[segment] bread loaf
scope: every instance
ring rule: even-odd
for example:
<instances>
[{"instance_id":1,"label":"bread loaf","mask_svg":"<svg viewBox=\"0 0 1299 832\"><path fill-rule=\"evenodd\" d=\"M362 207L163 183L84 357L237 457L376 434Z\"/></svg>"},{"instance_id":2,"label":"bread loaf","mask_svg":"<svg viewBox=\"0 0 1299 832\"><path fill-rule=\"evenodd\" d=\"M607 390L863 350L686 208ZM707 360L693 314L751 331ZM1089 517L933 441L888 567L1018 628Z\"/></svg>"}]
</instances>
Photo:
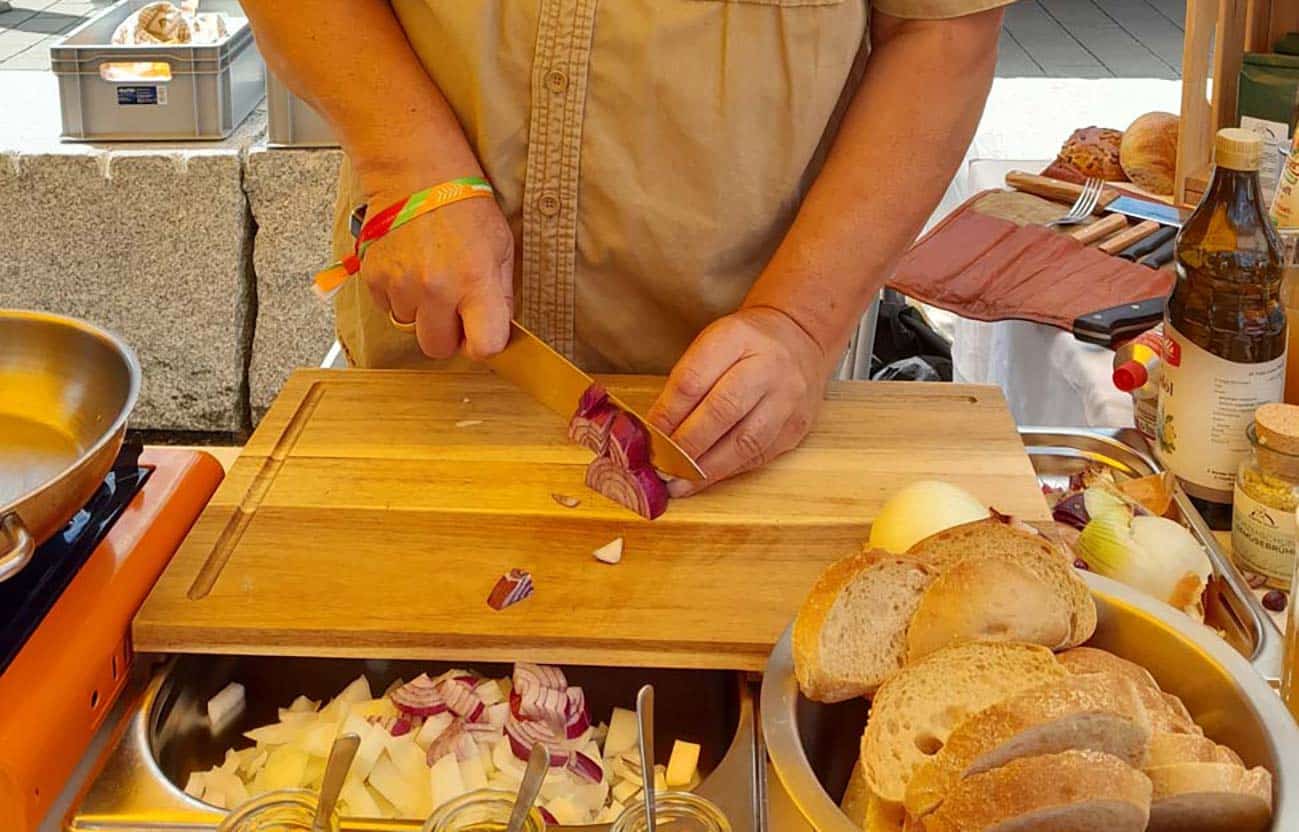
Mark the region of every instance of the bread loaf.
<instances>
[{"instance_id":1,"label":"bread loaf","mask_svg":"<svg viewBox=\"0 0 1299 832\"><path fill-rule=\"evenodd\" d=\"M1201 762L1228 763L1243 767L1242 759L1231 749L1200 735L1194 734L1157 733L1152 736L1145 765L1152 768L1180 763Z\"/></svg>"},{"instance_id":2,"label":"bread loaf","mask_svg":"<svg viewBox=\"0 0 1299 832\"><path fill-rule=\"evenodd\" d=\"M1133 680L1116 674L1090 674L1062 679L1020 693L966 718L957 726L940 752L918 766L907 786L905 804L907 812L920 818L935 810L961 779L1004 765L1017 758L1059 753L1071 750L1091 750L1105 752L1133 766L1143 765L1151 735L1149 721Z\"/></svg>"},{"instance_id":3,"label":"bread loaf","mask_svg":"<svg viewBox=\"0 0 1299 832\"><path fill-rule=\"evenodd\" d=\"M896 673L881 686L872 703L871 714L861 741L861 760L869 788L882 799L899 804L905 800L907 783L918 766L940 752L953 730L965 717L1020 692L1067 676L1048 648L1012 642L972 642L945 648Z\"/></svg>"},{"instance_id":4,"label":"bread loaf","mask_svg":"<svg viewBox=\"0 0 1299 832\"><path fill-rule=\"evenodd\" d=\"M905 631L925 587L934 579L936 571L915 559L881 552L865 552L840 560L826 569L802 603L794 622L793 645L795 673L803 695L817 702L836 702L872 693L905 662Z\"/></svg>"},{"instance_id":5,"label":"bread loaf","mask_svg":"<svg viewBox=\"0 0 1299 832\"><path fill-rule=\"evenodd\" d=\"M1082 674L1100 672L1119 673L1138 683L1138 692L1150 718L1153 733L1202 734L1202 730L1194 721L1179 698L1160 690L1154 679L1144 667L1097 648L1079 647L1061 653L1058 658L1062 666L1071 673Z\"/></svg>"},{"instance_id":6,"label":"bread loaf","mask_svg":"<svg viewBox=\"0 0 1299 832\"><path fill-rule=\"evenodd\" d=\"M1120 149L1120 160L1122 168L1127 178L1140 187L1154 194L1169 195L1173 193L1177 154L1179 123L1178 117L1170 113L1152 112L1138 117L1123 134Z\"/></svg>"},{"instance_id":7,"label":"bread loaf","mask_svg":"<svg viewBox=\"0 0 1299 832\"><path fill-rule=\"evenodd\" d=\"M1272 806L1272 783L1270 773L1262 768L1247 769L1233 763L1191 762L1149 768L1145 771L1153 786L1149 832L1263 832L1270 825Z\"/></svg>"},{"instance_id":8,"label":"bread loaf","mask_svg":"<svg viewBox=\"0 0 1299 832\"><path fill-rule=\"evenodd\" d=\"M1056 160L1044 171L1043 175L1080 184L1088 178L1096 177L1110 182L1126 179L1120 162L1120 148L1123 134L1117 130L1092 126L1075 130L1065 141Z\"/></svg>"}]
</instances>

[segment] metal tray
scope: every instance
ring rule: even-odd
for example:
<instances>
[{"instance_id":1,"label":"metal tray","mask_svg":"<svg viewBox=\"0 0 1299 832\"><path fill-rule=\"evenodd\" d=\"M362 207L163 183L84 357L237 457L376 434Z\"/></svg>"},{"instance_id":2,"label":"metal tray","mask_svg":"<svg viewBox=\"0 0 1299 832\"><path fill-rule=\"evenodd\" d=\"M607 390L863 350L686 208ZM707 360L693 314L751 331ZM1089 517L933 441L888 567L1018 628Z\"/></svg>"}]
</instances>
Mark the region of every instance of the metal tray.
<instances>
[{"instance_id":1,"label":"metal tray","mask_svg":"<svg viewBox=\"0 0 1299 832\"><path fill-rule=\"evenodd\" d=\"M66 827L71 832L206 832L215 828L225 813L186 795L182 787L190 771L209 769L248 728L276 721L276 710L300 694L326 699L363 672L380 691L396 677L409 678L421 672L440 673L452 665L439 663L244 656L226 657L192 655L173 658L162 667L141 697L120 722L97 773L78 800ZM697 792L721 806L736 832L757 832L760 828L756 770L758 755L753 691L736 672L564 666L568 678L585 689L595 718L604 718L613 706L630 706L640 685L651 682L656 690L655 748L664 755L676 738L702 743L700 765L705 777ZM220 736L212 736L203 712L208 699L232 680L246 685L248 711ZM352 832L389 832L420 829L420 821L344 818L343 829ZM508 676L510 667L476 662L473 669L495 676ZM606 825L563 827L590 832L609 829Z\"/></svg>"},{"instance_id":2,"label":"metal tray","mask_svg":"<svg viewBox=\"0 0 1299 832\"><path fill-rule=\"evenodd\" d=\"M1251 661L1258 673L1274 687L1279 684L1283 660L1283 635L1185 494L1179 487L1174 492L1175 518L1188 528L1206 550L1215 573L1206 595L1206 624L1215 630L1236 650ZM1039 480L1046 485L1063 488L1069 477L1092 463L1104 464L1121 477L1141 477L1164 470L1153 460L1143 435L1132 429L1098 429L1021 427L1020 433Z\"/></svg>"}]
</instances>

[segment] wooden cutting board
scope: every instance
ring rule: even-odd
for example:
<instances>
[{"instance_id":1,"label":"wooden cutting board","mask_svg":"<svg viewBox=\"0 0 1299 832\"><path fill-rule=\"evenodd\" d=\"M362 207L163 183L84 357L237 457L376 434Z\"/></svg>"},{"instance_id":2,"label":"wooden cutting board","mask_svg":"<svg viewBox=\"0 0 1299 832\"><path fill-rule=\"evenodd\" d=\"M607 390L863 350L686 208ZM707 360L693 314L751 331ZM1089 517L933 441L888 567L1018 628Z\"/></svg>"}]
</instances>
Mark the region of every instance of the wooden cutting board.
<instances>
[{"instance_id":1,"label":"wooden cutting board","mask_svg":"<svg viewBox=\"0 0 1299 832\"><path fill-rule=\"evenodd\" d=\"M1000 391L994 388L922 383L840 383L832 387L825 411L803 446L763 469L671 505L664 517L649 523L583 487L589 453L566 442L564 421L494 375L343 370L298 372L291 378L141 610L134 625L135 647L143 651L540 661L585 664L759 669L823 566L865 541L871 519L888 496L914 479L942 478L961 484L1001 510L1040 523L1050 517ZM532 571L535 596L498 613L485 600L498 577L513 566ZM647 408L663 383L658 377L610 377L603 380L634 407ZM624 560L614 567L595 561L591 551L617 537L625 538ZM553 493L581 498L577 508L562 507Z\"/></svg>"}]
</instances>

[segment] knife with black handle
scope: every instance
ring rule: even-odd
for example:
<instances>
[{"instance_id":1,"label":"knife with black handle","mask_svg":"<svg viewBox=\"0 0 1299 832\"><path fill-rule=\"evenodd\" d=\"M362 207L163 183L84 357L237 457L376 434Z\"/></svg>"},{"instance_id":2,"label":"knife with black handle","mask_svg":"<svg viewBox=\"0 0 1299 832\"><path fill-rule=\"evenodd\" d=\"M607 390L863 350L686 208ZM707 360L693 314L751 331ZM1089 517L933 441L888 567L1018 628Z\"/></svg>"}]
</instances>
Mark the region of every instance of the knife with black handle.
<instances>
[{"instance_id":1,"label":"knife with black handle","mask_svg":"<svg viewBox=\"0 0 1299 832\"><path fill-rule=\"evenodd\" d=\"M1179 230L1173 227L1164 227L1122 251L1117 256L1134 262L1158 250L1166 244L1172 245Z\"/></svg>"},{"instance_id":2,"label":"knife with black handle","mask_svg":"<svg viewBox=\"0 0 1299 832\"><path fill-rule=\"evenodd\" d=\"M1104 309L1078 318L1073 323L1072 331L1077 339L1086 343L1112 348L1134 337L1158 324L1163 318L1166 298L1159 297Z\"/></svg>"},{"instance_id":3,"label":"knife with black handle","mask_svg":"<svg viewBox=\"0 0 1299 832\"><path fill-rule=\"evenodd\" d=\"M1139 265L1146 266L1153 269L1158 269L1173 259L1175 250L1175 239L1171 239L1154 251L1140 258L1137 262Z\"/></svg>"}]
</instances>

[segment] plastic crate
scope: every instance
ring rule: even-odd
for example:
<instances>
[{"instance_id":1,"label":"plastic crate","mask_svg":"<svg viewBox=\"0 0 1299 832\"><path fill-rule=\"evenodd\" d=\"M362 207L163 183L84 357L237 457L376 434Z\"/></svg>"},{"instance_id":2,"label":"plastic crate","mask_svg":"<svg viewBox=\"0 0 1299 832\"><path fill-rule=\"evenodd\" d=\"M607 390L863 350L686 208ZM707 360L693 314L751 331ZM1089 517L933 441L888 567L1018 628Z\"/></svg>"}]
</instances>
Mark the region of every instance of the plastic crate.
<instances>
[{"instance_id":1,"label":"plastic crate","mask_svg":"<svg viewBox=\"0 0 1299 832\"><path fill-rule=\"evenodd\" d=\"M222 41L207 45L113 45L110 40L117 25L150 0L123 0L74 30L50 49L52 69L58 79L64 140L219 140L231 134L257 106L264 96L265 68L246 18L236 2L205 2L204 12L225 12L230 33ZM146 63L165 66L163 78L134 73L132 65Z\"/></svg>"},{"instance_id":2,"label":"plastic crate","mask_svg":"<svg viewBox=\"0 0 1299 832\"><path fill-rule=\"evenodd\" d=\"M293 94L274 74L268 72L266 78L267 117L268 121L267 142L270 147L338 147L339 143L327 122L307 103Z\"/></svg>"}]
</instances>

